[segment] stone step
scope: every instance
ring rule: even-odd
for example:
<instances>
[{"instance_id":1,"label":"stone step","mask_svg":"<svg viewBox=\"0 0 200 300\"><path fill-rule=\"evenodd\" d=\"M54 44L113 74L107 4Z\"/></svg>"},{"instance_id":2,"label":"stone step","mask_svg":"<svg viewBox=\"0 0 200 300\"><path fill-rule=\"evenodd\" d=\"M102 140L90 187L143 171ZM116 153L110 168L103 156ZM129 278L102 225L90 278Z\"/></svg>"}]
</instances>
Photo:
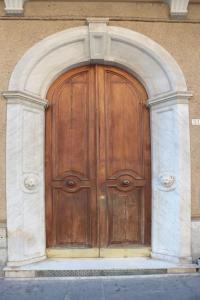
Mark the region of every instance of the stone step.
<instances>
[{"instance_id":1,"label":"stone step","mask_svg":"<svg viewBox=\"0 0 200 300\"><path fill-rule=\"evenodd\" d=\"M4 267L4 273L5 277L13 278L18 277L29 277L33 278L34 277L38 278L43 277L85 277L108 276L119 276L142 275L167 274L175 274L196 273L198 270L198 266L194 264L187 264L183 265L160 261L159 260L144 258L129 258L119 259L115 258L116 259L57 259L48 259L40 262L27 265L19 267Z\"/></svg>"}]
</instances>

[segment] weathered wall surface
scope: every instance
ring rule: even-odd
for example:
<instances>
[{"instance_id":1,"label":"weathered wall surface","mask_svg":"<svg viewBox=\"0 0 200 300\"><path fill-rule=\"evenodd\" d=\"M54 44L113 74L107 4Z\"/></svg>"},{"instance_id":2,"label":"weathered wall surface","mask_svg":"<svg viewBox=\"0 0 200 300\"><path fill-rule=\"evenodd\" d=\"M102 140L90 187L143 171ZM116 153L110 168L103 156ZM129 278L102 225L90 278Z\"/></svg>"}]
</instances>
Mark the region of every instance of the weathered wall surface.
<instances>
[{"instance_id":1,"label":"weathered wall surface","mask_svg":"<svg viewBox=\"0 0 200 300\"><path fill-rule=\"evenodd\" d=\"M188 89L192 91L194 96L190 101L190 119L196 118L200 118L200 74L199 70L200 52L200 4L190 4L189 9L189 13L186 20L180 21L170 20L168 16L169 12L168 6L160 2L151 3L109 2L86 2L32 1L25 3L25 16L20 18L14 17L5 17L3 6L3 1L0 1L0 43L1 47L0 56L0 91L7 90L10 76L15 65L25 52L33 45L49 35L68 28L83 25L85 24L85 18L93 16L98 17L110 17L110 25L125 27L141 33L153 39L170 52L172 56L176 59L183 71L188 85ZM200 175L200 126L191 126L191 147L192 169L192 214L193 218L200 218L200 185L199 181ZM6 116L6 106L4 101L0 101L0 224L4 224L6 219L5 180L5 138Z\"/></svg>"}]
</instances>

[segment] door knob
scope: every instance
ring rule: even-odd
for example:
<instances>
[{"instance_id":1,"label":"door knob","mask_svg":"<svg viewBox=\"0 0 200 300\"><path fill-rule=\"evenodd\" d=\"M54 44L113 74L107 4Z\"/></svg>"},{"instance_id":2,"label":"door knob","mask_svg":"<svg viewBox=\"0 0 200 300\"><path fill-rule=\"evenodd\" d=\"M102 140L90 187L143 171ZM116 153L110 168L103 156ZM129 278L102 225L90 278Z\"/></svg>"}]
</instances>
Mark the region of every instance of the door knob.
<instances>
[{"instance_id":1,"label":"door knob","mask_svg":"<svg viewBox=\"0 0 200 300\"><path fill-rule=\"evenodd\" d=\"M75 186L76 182L73 180L69 180L65 183L70 187L71 187Z\"/></svg>"},{"instance_id":2,"label":"door knob","mask_svg":"<svg viewBox=\"0 0 200 300\"><path fill-rule=\"evenodd\" d=\"M122 185L127 186L131 183L130 182L128 179L124 179L122 182Z\"/></svg>"}]
</instances>

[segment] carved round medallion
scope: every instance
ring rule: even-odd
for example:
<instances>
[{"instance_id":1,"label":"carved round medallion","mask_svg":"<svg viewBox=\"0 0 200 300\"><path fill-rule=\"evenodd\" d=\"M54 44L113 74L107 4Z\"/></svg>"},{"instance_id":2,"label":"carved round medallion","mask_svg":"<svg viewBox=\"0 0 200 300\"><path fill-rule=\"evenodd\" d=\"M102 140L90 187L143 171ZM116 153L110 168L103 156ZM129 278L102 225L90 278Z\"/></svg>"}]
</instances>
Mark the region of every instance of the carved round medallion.
<instances>
[{"instance_id":1,"label":"carved round medallion","mask_svg":"<svg viewBox=\"0 0 200 300\"><path fill-rule=\"evenodd\" d=\"M164 174L166 175L160 175L159 179L161 186L163 186L165 188L171 188L175 182L175 176L171 175Z\"/></svg>"},{"instance_id":2,"label":"carved round medallion","mask_svg":"<svg viewBox=\"0 0 200 300\"><path fill-rule=\"evenodd\" d=\"M38 185L38 177L36 175L32 174L27 176L26 176L24 180L24 184L25 188L31 191L36 189Z\"/></svg>"}]
</instances>

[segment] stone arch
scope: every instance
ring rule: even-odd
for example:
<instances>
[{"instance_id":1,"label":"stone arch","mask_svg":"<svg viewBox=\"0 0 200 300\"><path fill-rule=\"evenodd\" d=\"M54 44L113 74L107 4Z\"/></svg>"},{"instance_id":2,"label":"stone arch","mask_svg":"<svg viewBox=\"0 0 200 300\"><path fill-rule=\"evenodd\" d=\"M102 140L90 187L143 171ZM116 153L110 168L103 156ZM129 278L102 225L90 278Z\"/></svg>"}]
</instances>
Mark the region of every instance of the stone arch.
<instances>
[{"instance_id":1,"label":"stone arch","mask_svg":"<svg viewBox=\"0 0 200 300\"><path fill-rule=\"evenodd\" d=\"M99 23L90 23L89 26L84 26L70 29L51 35L35 45L27 51L17 64L12 74L9 84L9 90L29 92L43 98L51 82L60 74L68 69L82 64L97 63L99 62L109 64L119 65L133 73L142 81L146 88L150 97L154 97L160 94L172 91L187 91L187 88L184 76L179 66L171 55L163 48L158 44L149 38L139 33L124 28L118 27L107 26L104 20Z\"/></svg>"}]
</instances>

